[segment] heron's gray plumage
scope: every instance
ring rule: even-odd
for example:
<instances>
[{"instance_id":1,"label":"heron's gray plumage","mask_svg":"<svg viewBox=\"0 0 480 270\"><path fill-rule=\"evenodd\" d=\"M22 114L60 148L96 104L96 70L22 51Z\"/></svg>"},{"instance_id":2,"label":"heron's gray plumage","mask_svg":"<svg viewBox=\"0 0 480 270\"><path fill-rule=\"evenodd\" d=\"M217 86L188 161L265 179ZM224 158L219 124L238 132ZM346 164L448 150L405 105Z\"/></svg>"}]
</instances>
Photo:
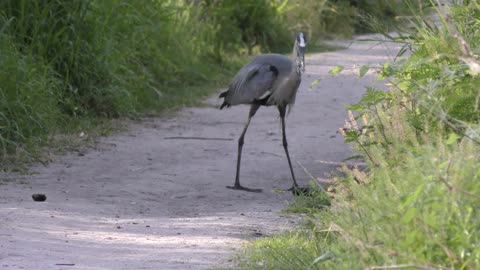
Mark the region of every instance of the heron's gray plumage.
<instances>
[{"instance_id":1,"label":"heron's gray plumage","mask_svg":"<svg viewBox=\"0 0 480 270\"><path fill-rule=\"evenodd\" d=\"M241 69L236 75L229 86L228 90L223 93L219 96L225 100L219 109L240 104L251 104L249 118L239 139L239 144L237 164L237 174L234 189L241 189L249 191L257 191L240 186L239 179L239 174L241 154L245 134L251 119L260 106L269 106L274 105L278 108L282 122L283 143L292 175L295 188L297 185L288 152L285 131L285 116L286 106L294 104L297 91L301 82L301 75L304 68L304 52L306 44L306 40L303 33L299 33L296 38L293 48L293 60L281 54L267 54L259 55Z\"/></svg>"},{"instance_id":2,"label":"heron's gray plumage","mask_svg":"<svg viewBox=\"0 0 480 270\"><path fill-rule=\"evenodd\" d=\"M305 39L296 39L293 51L294 60L280 54L267 54L259 55L241 69L236 75L232 81L227 91L219 96L224 98L224 102L220 108L241 104L250 104L263 99L268 95L269 99L264 101L267 103L261 105L285 105L294 103L296 94L301 81L301 69L303 66L303 51L305 44ZM298 46L302 43L303 47Z\"/></svg>"},{"instance_id":3,"label":"heron's gray plumage","mask_svg":"<svg viewBox=\"0 0 480 270\"><path fill-rule=\"evenodd\" d=\"M292 70L292 61L286 56L278 54L264 54L257 57L239 71L231 83L225 97L224 101L228 107L239 104L249 104L262 98L268 93L272 94L278 87L284 79L288 77ZM272 99L269 103L273 103Z\"/></svg>"}]
</instances>

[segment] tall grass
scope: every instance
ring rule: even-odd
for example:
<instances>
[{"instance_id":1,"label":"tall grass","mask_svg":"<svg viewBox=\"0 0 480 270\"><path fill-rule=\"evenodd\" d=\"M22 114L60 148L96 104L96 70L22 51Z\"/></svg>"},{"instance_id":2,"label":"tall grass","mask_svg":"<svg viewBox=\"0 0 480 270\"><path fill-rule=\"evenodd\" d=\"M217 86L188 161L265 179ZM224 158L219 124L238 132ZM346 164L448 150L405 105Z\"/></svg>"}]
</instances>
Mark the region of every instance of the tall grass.
<instances>
[{"instance_id":1,"label":"tall grass","mask_svg":"<svg viewBox=\"0 0 480 270\"><path fill-rule=\"evenodd\" d=\"M357 152L363 156L368 164L368 170L342 168L348 176L336 178L334 198L331 208L311 213L310 223L297 233L291 233L253 243L238 260L238 269L480 269L480 172L478 164L480 157L480 128L479 124L480 72L477 56L479 49L480 5L472 1L445 11L441 7L436 7L440 19L435 25L425 20L417 21L417 33L403 40L412 48L411 56L399 62L388 64L381 68L379 78L387 80L393 86L388 93L370 88L359 103L349 107L357 112L357 117L350 113L346 125L341 129L347 141L354 143Z\"/></svg>"},{"instance_id":2,"label":"tall grass","mask_svg":"<svg viewBox=\"0 0 480 270\"><path fill-rule=\"evenodd\" d=\"M4 33L0 33L0 79L1 83L0 88L0 150L3 160L8 153L14 152L20 147L19 143L25 143L45 139L45 135L58 119L57 98L61 83L55 74L51 67L33 57L20 53L9 36Z\"/></svg>"},{"instance_id":3,"label":"tall grass","mask_svg":"<svg viewBox=\"0 0 480 270\"><path fill-rule=\"evenodd\" d=\"M230 0L222 1L204 1L205 12L218 27L217 36L218 48L230 52L235 51L243 47L248 48L248 54L252 54L252 50L256 45L262 51L288 52L291 48L291 34L288 30L288 22L283 18L289 1L253 0L246 0L242 1Z\"/></svg>"},{"instance_id":4,"label":"tall grass","mask_svg":"<svg viewBox=\"0 0 480 270\"><path fill-rule=\"evenodd\" d=\"M69 132L64 129L65 123L82 122L90 118L104 117L136 116L146 112L157 112L164 109L193 103L196 99L209 93L205 86L223 81L241 63L235 57L225 58L220 62L214 58L218 26L201 18L205 13L193 4L181 1L132 1L122 0L88 1L7 0L0 2L0 98L0 152L5 163L7 156L14 156L21 150L33 151L46 142L48 137L56 132Z\"/></svg>"},{"instance_id":5,"label":"tall grass","mask_svg":"<svg viewBox=\"0 0 480 270\"><path fill-rule=\"evenodd\" d=\"M333 0L290 0L285 13L288 19L289 27L298 31L303 30L310 36L322 39L334 37L350 37L354 34L379 31L379 30L387 32L395 29L398 24L403 22L416 11L421 10L430 5L429 0L351 0L347 1Z\"/></svg>"}]
</instances>

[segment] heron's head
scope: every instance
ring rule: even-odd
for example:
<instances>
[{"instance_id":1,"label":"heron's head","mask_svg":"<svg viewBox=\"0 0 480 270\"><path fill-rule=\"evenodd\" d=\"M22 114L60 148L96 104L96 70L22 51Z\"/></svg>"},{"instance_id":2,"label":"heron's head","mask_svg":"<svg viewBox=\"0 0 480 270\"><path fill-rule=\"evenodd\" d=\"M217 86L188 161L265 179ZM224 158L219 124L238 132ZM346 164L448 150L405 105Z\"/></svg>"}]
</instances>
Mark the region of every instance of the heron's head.
<instances>
[{"instance_id":1,"label":"heron's head","mask_svg":"<svg viewBox=\"0 0 480 270\"><path fill-rule=\"evenodd\" d=\"M305 71L305 63L304 57L305 49L307 42L305 35L301 32L297 34L296 41L296 53L297 53L296 57L297 63L303 72L304 71Z\"/></svg>"}]
</instances>

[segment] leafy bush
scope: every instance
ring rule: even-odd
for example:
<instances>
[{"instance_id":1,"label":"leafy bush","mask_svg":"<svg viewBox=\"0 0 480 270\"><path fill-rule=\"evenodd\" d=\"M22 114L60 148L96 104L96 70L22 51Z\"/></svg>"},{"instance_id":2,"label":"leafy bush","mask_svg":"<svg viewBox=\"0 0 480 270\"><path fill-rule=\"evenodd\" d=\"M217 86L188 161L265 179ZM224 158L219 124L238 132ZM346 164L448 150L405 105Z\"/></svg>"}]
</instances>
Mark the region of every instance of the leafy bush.
<instances>
[{"instance_id":1,"label":"leafy bush","mask_svg":"<svg viewBox=\"0 0 480 270\"><path fill-rule=\"evenodd\" d=\"M288 10L286 14L288 21L292 23L291 27L299 31L305 31L308 37L318 38L327 35L334 35L342 37L349 37L354 34L354 27L357 15L355 7L348 2L344 1L339 2L328 0L309 0L305 1L301 0L294 0L289 2Z\"/></svg>"},{"instance_id":2,"label":"leafy bush","mask_svg":"<svg viewBox=\"0 0 480 270\"><path fill-rule=\"evenodd\" d=\"M56 104L58 101L58 95L56 91L60 88L61 83L55 76L54 72L48 65L29 56L22 55L16 48L14 43L7 34L0 33L0 82L0 132L0 153L5 154L16 150L18 146L17 142L25 142L31 140L41 140L46 131L54 124L57 119L58 111Z\"/></svg>"},{"instance_id":3,"label":"leafy bush","mask_svg":"<svg viewBox=\"0 0 480 270\"><path fill-rule=\"evenodd\" d=\"M432 2L428 0L349 0L350 4L355 7L358 15L354 27L357 33L371 32L373 30L380 28L384 31L389 31L394 27L396 23L406 21L401 18L415 14L420 14L423 9L430 7ZM339 0L340 3L345 1Z\"/></svg>"},{"instance_id":4,"label":"leafy bush","mask_svg":"<svg viewBox=\"0 0 480 270\"><path fill-rule=\"evenodd\" d=\"M221 81L237 67L239 62L233 56L220 63L211 57L215 51L216 28L209 21L201 21L202 11L192 4L173 1L153 1L145 2L121 0L83 1L6 0L0 2L1 53L0 82L1 109L2 121L0 133L1 155L13 154L21 148L45 143L45 137L63 129L65 122L71 123L83 118L134 116L144 112L155 111L191 103L198 97L206 95L205 87L198 87ZM25 80L20 81L9 74L15 74Z\"/></svg>"},{"instance_id":5,"label":"leafy bush","mask_svg":"<svg viewBox=\"0 0 480 270\"><path fill-rule=\"evenodd\" d=\"M287 2L282 3L277 1L265 0L248 0L244 1L228 0L222 1L204 1L206 16L212 18L213 23L217 25L218 29L217 35L218 47L229 52L236 51L242 47L248 47L248 54L252 54L253 47L259 45L261 49L265 51L286 52L291 49L292 43L292 38L287 28L286 22L283 18L283 11Z\"/></svg>"},{"instance_id":6,"label":"leafy bush","mask_svg":"<svg viewBox=\"0 0 480 270\"><path fill-rule=\"evenodd\" d=\"M387 32L393 30L398 23L403 23L411 15L418 10L422 10L430 5L430 1L426 0L362 0L293 0L289 1L285 12L290 28L299 31L304 31L315 40L326 36L332 36L349 37L356 33L375 32Z\"/></svg>"},{"instance_id":7,"label":"leafy bush","mask_svg":"<svg viewBox=\"0 0 480 270\"><path fill-rule=\"evenodd\" d=\"M480 97L480 64L476 55L480 49L479 39L480 7L473 1L461 6L455 7L447 14L437 9L441 24L436 28L426 21L418 21L416 34L398 38L413 49L410 56L396 63L386 64L379 69L379 78L388 81L393 86L388 93L369 88L359 103L349 107L358 114L350 113L345 125L341 130L347 142L353 143L358 153L364 156L369 170L348 169L345 165L346 177L336 179L336 190L335 199L328 211L318 211L305 228L307 236L298 241L295 235L287 234L254 243L239 260L238 269L260 269L263 264L269 269L480 269L480 172L478 164L480 149L479 101ZM360 73L365 74L369 67L362 67Z\"/></svg>"},{"instance_id":8,"label":"leafy bush","mask_svg":"<svg viewBox=\"0 0 480 270\"><path fill-rule=\"evenodd\" d=\"M102 57L98 53L98 45L94 21L89 19L89 2L77 0L71 1L28 1L24 0L16 1L9 1L3 1L0 5L4 18L10 19L10 23L6 25L6 30L16 41L22 53L40 59L52 67L57 74L63 80L64 86L59 94L62 111L71 114L82 114L89 110L108 113L115 111L111 104L106 104L114 96L105 97L108 93L105 86L108 79L108 68L102 61Z\"/></svg>"},{"instance_id":9,"label":"leafy bush","mask_svg":"<svg viewBox=\"0 0 480 270\"><path fill-rule=\"evenodd\" d=\"M409 38L413 51L409 58L395 65L384 65L380 76L391 76L392 89L387 93L371 89L367 91L361 102L351 107L362 115L363 127L359 129L356 120L351 116L344 130L347 140L356 143L359 152L364 154L370 166L370 172L362 173L365 180L360 186L353 171L339 185L345 194L344 201L338 201L327 221L333 223L339 234L335 245L342 246L343 252L357 253L362 268L396 266L427 269L476 269L480 266L479 231L478 222L480 218L480 191L478 163L480 146L478 105L480 82L471 51L478 51L478 18L479 6L471 5L453 8L453 18L441 12L437 13L444 25L439 28L426 28L423 20L419 22L418 34ZM349 262L347 258L338 254L342 261Z\"/></svg>"}]
</instances>

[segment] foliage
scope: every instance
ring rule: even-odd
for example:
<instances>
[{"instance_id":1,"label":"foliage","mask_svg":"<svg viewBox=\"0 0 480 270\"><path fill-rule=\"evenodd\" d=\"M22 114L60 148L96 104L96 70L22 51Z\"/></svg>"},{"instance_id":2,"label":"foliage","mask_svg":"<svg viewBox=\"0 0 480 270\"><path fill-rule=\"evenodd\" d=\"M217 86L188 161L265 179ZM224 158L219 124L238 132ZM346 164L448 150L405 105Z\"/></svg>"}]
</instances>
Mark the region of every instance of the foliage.
<instances>
[{"instance_id":1,"label":"foliage","mask_svg":"<svg viewBox=\"0 0 480 270\"><path fill-rule=\"evenodd\" d=\"M420 14L425 8L431 7L431 1L425 0L348 0L357 10L358 18L355 23L354 28L356 33L370 32L370 31L375 30L390 31L396 27L396 23L405 21L406 17L416 14ZM341 0L337 2L345 2Z\"/></svg>"},{"instance_id":2,"label":"foliage","mask_svg":"<svg viewBox=\"0 0 480 270\"><path fill-rule=\"evenodd\" d=\"M261 269L262 263L273 269L480 269L480 171L478 165L480 149L479 103L480 97L480 67L477 55L480 50L479 20L480 6L472 0L463 6L457 6L445 12L438 6L436 25L424 19L417 20L417 31L414 35L400 37L412 50L410 55L396 63L386 64L378 69L379 79L387 80L391 86L390 91L384 92L369 87L360 102L349 107L357 113L350 112L344 127L340 129L346 141L354 144L358 153L364 156L369 170L343 167L346 177L335 178L336 190L335 197L329 210L316 211L308 226L302 229L307 236L296 242L297 236L293 234L282 235L252 244L238 263L238 269ZM371 67L365 67L359 71L363 77Z\"/></svg>"},{"instance_id":3,"label":"foliage","mask_svg":"<svg viewBox=\"0 0 480 270\"><path fill-rule=\"evenodd\" d=\"M288 21L293 23L290 27L298 31L305 31L309 37L321 37L328 34L332 34L344 37L350 37L354 32L354 27L357 15L355 7L346 1L316 0L290 0L286 14Z\"/></svg>"},{"instance_id":4,"label":"foliage","mask_svg":"<svg viewBox=\"0 0 480 270\"><path fill-rule=\"evenodd\" d=\"M321 244L325 239L325 234L321 232L316 232L312 230L301 231L286 233L273 238L266 238L258 240L251 244L244 252L239 259L239 263L236 269L282 270L299 269L317 269L314 262L318 254L323 254L321 259L328 260L331 254L321 249ZM247 261L241 258L249 258Z\"/></svg>"},{"instance_id":5,"label":"foliage","mask_svg":"<svg viewBox=\"0 0 480 270\"><path fill-rule=\"evenodd\" d=\"M387 32L395 28L396 24L406 21L413 12L423 9L431 3L427 0L363 0L289 0L287 7L286 15L291 28L297 31L304 31L310 36L318 38L325 38L325 36L332 36L349 37L356 33L375 32L382 31Z\"/></svg>"},{"instance_id":6,"label":"foliage","mask_svg":"<svg viewBox=\"0 0 480 270\"><path fill-rule=\"evenodd\" d=\"M235 51L242 47L247 47L250 55L254 46L259 45L261 49L265 51L286 52L291 49L291 36L287 28L286 22L283 18L283 10L288 1L254 0L237 1L235 0L226 0L222 1L204 1L206 15L218 26L217 39L219 43L217 46L229 52Z\"/></svg>"},{"instance_id":7,"label":"foliage","mask_svg":"<svg viewBox=\"0 0 480 270\"><path fill-rule=\"evenodd\" d=\"M174 1L154 1L144 2L123 0L81 1L6 0L0 2L0 83L0 142L3 159L27 150L31 154L47 141L47 137L59 132L70 132L63 127L72 127L71 123L88 123L84 119L106 118L124 116L134 117L140 114L192 103L199 97L211 92L205 90L231 75L241 62L234 57L226 58L220 64L211 57L215 50L215 26L206 21L201 21L202 12L190 4Z\"/></svg>"},{"instance_id":8,"label":"foliage","mask_svg":"<svg viewBox=\"0 0 480 270\"><path fill-rule=\"evenodd\" d=\"M57 119L58 110L56 106L57 98L56 90L60 89L60 81L56 78L53 70L47 65L41 62L37 61L32 57L23 55L15 48L15 45L8 35L0 32L0 82L0 131L0 153L4 155L9 152L17 150L17 142L26 142L32 140L41 140L45 130L49 129Z\"/></svg>"},{"instance_id":9,"label":"foliage","mask_svg":"<svg viewBox=\"0 0 480 270\"><path fill-rule=\"evenodd\" d=\"M293 201L285 211L285 212L290 213L315 213L331 205L331 200L330 198L323 188L320 187L318 183L312 181L308 187L306 193L298 192L294 197Z\"/></svg>"}]
</instances>

